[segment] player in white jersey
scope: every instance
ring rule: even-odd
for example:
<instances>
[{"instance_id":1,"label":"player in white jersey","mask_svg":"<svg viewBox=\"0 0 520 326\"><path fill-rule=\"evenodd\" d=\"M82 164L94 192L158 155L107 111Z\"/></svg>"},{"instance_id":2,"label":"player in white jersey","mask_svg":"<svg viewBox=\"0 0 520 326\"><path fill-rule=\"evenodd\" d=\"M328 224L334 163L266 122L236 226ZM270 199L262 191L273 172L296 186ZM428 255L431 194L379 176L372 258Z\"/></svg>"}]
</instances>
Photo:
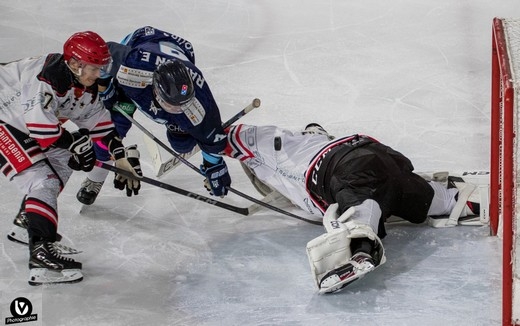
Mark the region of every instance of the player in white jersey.
<instances>
[{"instance_id":1,"label":"player in white jersey","mask_svg":"<svg viewBox=\"0 0 520 326\"><path fill-rule=\"evenodd\" d=\"M229 128L226 155L240 160L259 190L271 189L278 192L306 212L321 216L327 233L307 243L307 252L312 272L320 293L337 292L382 264L386 261L382 240L386 235L384 221L393 214L413 223L423 223L428 216L450 214L455 208L459 191L454 183L445 184L435 181L428 181L413 172L414 168L410 160L402 154L366 135L354 135L338 138L331 137L319 124L309 124L303 132L294 132L273 126L254 126L241 124ZM479 213L466 210L465 214Z\"/></svg>"},{"instance_id":2,"label":"player in white jersey","mask_svg":"<svg viewBox=\"0 0 520 326\"><path fill-rule=\"evenodd\" d=\"M109 152L115 160L115 164L139 177L142 176L139 161L139 154L135 146L124 147L113 125L110 115L99 98L97 80L103 67L110 63L111 57L105 41L96 33L88 31L74 34L64 43L63 54L55 53L0 65L0 171L25 194L21 212L14 222L27 230L29 249L30 284L79 282L83 277L81 272L82 264L60 254L55 243L58 239L58 211L57 198L74 170L91 171L97 161L92 144L96 141ZM139 189L139 183L117 175L115 182L116 188L122 184ZM61 124L69 120L80 129L72 132L65 129Z\"/></svg>"}]
</instances>

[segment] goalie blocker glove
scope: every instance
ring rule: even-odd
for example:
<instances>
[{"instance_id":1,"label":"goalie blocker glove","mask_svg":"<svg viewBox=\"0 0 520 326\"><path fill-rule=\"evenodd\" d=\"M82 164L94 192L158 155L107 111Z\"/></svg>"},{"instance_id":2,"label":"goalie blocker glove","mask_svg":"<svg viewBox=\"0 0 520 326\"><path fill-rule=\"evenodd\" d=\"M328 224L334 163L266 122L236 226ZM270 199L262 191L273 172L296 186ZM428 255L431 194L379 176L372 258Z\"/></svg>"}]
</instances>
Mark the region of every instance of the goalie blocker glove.
<instances>
[{"instance_id":1,"label":"goalie blocker glove","mask_svg":"<svg viewBox=\"0 0 520 326\"><path fill-rule=\"evenodd\" d=\"M214 154L209 154L202 151L203 159L203 163L200 167L200 171L206 178L204 181L205 188L209 191L211 195L223 197L227 195L228 191L228 186L229 188L231 184L231 180L226 163L225 162L222 157Z\"/></svg>"},{"instance_id":2,"label":"goalie blocker glove","mask_svg":"<svg viewBox=\"0 0 520 326\"><path fill-rule=\"evenodd\" d=\"M115 161L115 167L131 172L136 178L134 179L115 173L114 186L116 189L123 190L126 188L126 192L127 196L137 195L140 189L140 180L143 176L139 161L140 155L139 151L137 149L137 145L132 145L125 148L122 143L120 138L114 133L107 135L108 141L108 148L110 153ZM107 140L103 140L104 143Z\"/></svg>"}]
</instances>

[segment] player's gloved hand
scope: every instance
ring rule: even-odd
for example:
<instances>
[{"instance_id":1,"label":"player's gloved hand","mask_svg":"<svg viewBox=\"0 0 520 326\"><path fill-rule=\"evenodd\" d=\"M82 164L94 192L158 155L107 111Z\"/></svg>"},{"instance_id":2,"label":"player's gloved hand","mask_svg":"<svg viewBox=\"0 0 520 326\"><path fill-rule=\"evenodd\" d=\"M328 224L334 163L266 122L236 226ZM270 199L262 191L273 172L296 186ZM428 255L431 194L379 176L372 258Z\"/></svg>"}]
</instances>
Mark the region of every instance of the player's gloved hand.
<instances>
[{"instance_id":1,"label":"player's gloved hand","mask_svg":"<svg viewBox=\"0 0 520 326\"><path fill-rule=\"evenodd\" d=\"M211 195L223 197L228 193L228 188L231 184L231 180L226 163L225 162L222 157L218 157L212 156L217 159L215 163L210 162L204 158L203 163L200 167L201 172L203 173L206 178L204 181L205 188L209 191Z\"/></svg>"},{"instance_id":2,"label":"player's gloved hand","mask_svg":"<svg viewBox=\"0 0 520 326\"><path fill-rule=\"evenodd\" d=\"M88 172L92 170L96 162L96 158L95 153L93 147L93 143L89 135L89 131L86 129L78 129L80 130L71 133L72 139L72 143L68 149L72 154L71 158L69 159L68 166L73 169L78 171L82 170Z\"/></svg>"},{"instance_id":3,"label":"player's gloved hand","mask_svg":"<svg viewBox=\"0 0 520 326\"><path fill-rule=\"evenodd\" d=\"M143 176L139 161L140 155L139 151L137 149L137 145L132 145L127 147L123 147L121 141L117 138L115 138L109 142L109 148L110 154L115 158L115 167L131 172L136 178L134 179L115 173L114 186L116 189L123 190L126 188L126 192L127 196L138 195L140 188L140 179Z\"/></svg>"}]
</instances>

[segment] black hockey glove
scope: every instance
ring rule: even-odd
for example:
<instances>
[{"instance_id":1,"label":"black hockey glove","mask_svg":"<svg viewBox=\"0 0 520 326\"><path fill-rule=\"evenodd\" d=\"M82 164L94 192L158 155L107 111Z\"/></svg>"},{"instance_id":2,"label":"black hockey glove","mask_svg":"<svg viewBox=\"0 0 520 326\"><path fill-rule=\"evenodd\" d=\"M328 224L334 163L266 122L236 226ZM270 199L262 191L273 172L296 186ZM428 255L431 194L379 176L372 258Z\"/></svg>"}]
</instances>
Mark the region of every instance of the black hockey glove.
<instances>
[{"instance_id":1,"label":"black hockey glove","mask_svg":"<svg viewBox=\"0 0 520 326\"><path fill-rule=\"evenodd\" d=\"M227 187L228 188L231 184L231 179L228 170L227 165L221 156L217 163L213 164L204 159L200 169L206 178L204 181L205 188L209 191L211 195L223 197L227 195L228 191Z\"/></svg>"},{"instance_id":2,"label":"black hockey glove","mask_svg":"<svg viewBox=\"0 0 520 326\"><path fill-rule=\"evenodd\" d=\"M123 190L126 188L126 192L127 196L138 195L140 188L140 179L143 176L139 161L140 155L139 151L137 149L137 145L132 145L125 148L118 137L114 137L109 143L109 150L115 161L115 167L131 172L136 178L136 179L129 178L120 174L115 173L114 186L116 189Z\"/></svg>"},{"instance_id":3,"label":"black hockey glove","mask_svg":"<svg viewBox=\"0 0 520 326\"><path fill-rule=\"evenodd\" d=\"M72 144L67 148L72 154L67 165L71 168L78 171L82 170L88 172L92 170L96 162L96 158L94 150L92 141L88 134L90 132L86 129L80 129L72 133L71 132L72 140Z\"/></svg>"}]
</instances>

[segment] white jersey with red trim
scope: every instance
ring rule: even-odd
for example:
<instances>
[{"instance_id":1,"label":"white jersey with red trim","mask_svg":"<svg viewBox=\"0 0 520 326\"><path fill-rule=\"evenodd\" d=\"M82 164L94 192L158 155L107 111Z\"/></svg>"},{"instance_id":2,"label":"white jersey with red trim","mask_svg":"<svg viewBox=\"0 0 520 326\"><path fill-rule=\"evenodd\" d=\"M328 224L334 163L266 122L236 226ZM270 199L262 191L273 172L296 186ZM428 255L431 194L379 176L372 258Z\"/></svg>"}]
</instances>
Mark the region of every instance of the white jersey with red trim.
<instances>
[{"instance_id":1,"label":"white jersey with red trim","mask_svg":"<svg viewBox=\"0 0 520 326\"><path fill-rule=\"evenodd\" d=\"M275 189L285 197L305 211L315 215L322 216L322 212L313 204L305 185L305 175L314 156L330 142L327 136L316 134L304 134L300 132L293 132L273 126L262 126L238 125L230 128L228 135L228 145L226 149L226 155L240 160L252 170L258 179Z\"/></svg>"},{"instance_id":2,"label":"white jersey with red trim","mask_svg":"<svg viewBox=\"0 0 520 326\"><path fill-rule=\"evenodd\" d=\"M104 107L99 98L96 84L90 87L84 87L76 80L59 53L40 57L23 59L0 66L0 120L26 133L31 137L37 140L41 147L46 148L53 144L62 134L61 123L70 120L80 128L88 129L93 140L97 141L114 129L109 112Z\"/></svg>"},{"instance_id":3,"label":"white jersey with red trim","mask_svg":"<svg viewBox=\"0 0 520 326\"><path fill-rule=\"evenodd\" d=\"M228 143L225 151L226 155L240 160L252 170L258 179L280 193L285 197L305 211L322 217L325 212L326 208L310 196L306 183L308 178L312 176L312 172L318 170L323 156L336 146L351 141L357 136L351 135L329 140L327 135L311 133L295 132L273 126L257 126L240 124L230 128L228 134Z\"/></svg>"}]
</instances>

